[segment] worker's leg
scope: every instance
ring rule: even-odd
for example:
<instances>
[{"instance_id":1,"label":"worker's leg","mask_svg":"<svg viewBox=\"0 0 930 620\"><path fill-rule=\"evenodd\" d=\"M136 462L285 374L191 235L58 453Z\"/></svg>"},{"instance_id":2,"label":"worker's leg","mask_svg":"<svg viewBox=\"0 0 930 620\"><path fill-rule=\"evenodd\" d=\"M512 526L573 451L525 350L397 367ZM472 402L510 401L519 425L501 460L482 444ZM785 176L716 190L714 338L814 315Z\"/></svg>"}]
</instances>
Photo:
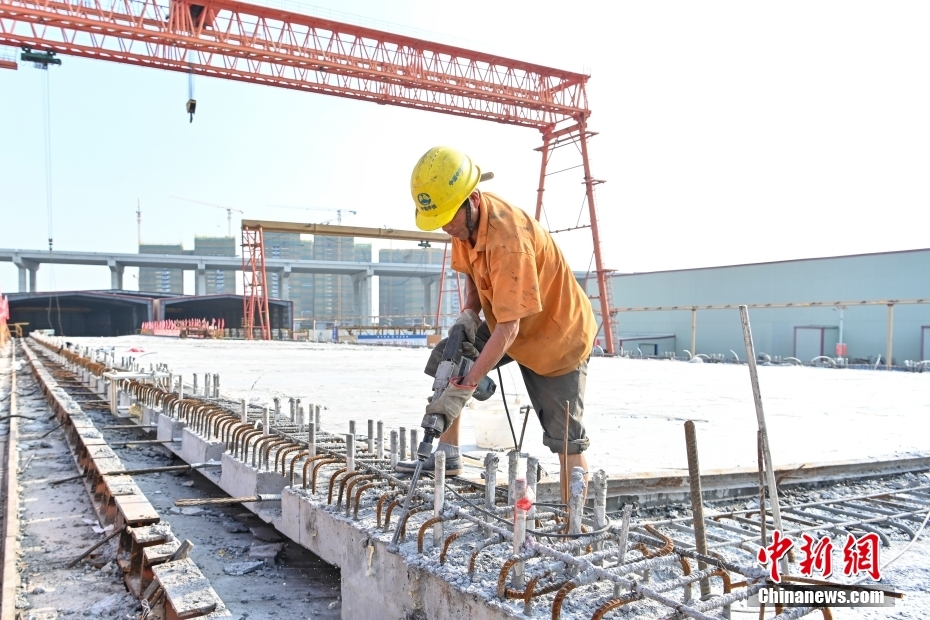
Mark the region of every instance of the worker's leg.
<instances>
[{"instance_id":1,"label":"worker's leg","mask_svg":"<svg viewBox=\"0 0 930 620\"><path fill-rule=\"evenodd\" d=\"M555 377L544 377L521 365L520 367L529 396L544 432L543 443L554 453L559 454L560 464L567 465L567 470L563 467L559 477L563 496L567 497L568 484L573 466L581 467L588 473L588 465L583 453L591 445L582 421L584 408L583 404L587 372L587 360L577 370Z\"/></svg>"},{"instance_id":2,"label":"worker's leg","mask_svg":"<svg viewBox=\"0 0 930 620\"><path fill-rule=\"evenodd\" d=\"M560 489L567 489L571 479L571 473L575 467L580 467L586 472L585 477L586 486L584 493L585 500L587 493L587 484L589 480L589 471L587 462L584 453L572 454L568 454L568 465L567 470L564 466L564 455L559 453L560 469ZM563 476L568 475L568 480Z\"/></svg>"},{"instance_id":3,"label":"worker's leg","mask_svg":"<svg viewBox=\"0 0 930 620\"><path fill-rule=\"evenodd\" d=\"M459 439L460 417L455 419L452 423L439 438L439 442L449 444L455 446L459 446L460 444Z\"/></svg>"}]
</instances>

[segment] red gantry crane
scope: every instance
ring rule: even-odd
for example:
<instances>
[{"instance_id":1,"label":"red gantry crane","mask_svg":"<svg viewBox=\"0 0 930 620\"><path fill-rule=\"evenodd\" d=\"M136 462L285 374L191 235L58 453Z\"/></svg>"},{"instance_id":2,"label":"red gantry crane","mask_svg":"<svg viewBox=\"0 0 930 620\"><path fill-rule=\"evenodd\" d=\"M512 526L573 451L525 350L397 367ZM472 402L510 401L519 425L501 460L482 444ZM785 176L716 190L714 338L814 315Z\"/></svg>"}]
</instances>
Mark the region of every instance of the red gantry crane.
<instances>
[{"instance_id":1,"label":"red gantry crane","mask_svg":"<svg viewBox=\"0 0 930 620\"><path fill-rule=\"evenodd\" d=\"M510 124L539 130L542 138L540 175L536 207L536 220L542 216L548 162L555 148L574 144L580 154L589 224L574 228L590 227L598 287L599 303L607 353L615 352L606 270L602 262L594 190L599 182L591 174L588 151L590 111L585 86L589 76L407 36L276 9L229 0L187 1L179 0L0 0L0 44L287 88ZM246 334L251 335L256 313L263 338L269 338L262 230L243 229L243 258L250 257L250 269L244 270Z\"/></svg>"}]
</instances>

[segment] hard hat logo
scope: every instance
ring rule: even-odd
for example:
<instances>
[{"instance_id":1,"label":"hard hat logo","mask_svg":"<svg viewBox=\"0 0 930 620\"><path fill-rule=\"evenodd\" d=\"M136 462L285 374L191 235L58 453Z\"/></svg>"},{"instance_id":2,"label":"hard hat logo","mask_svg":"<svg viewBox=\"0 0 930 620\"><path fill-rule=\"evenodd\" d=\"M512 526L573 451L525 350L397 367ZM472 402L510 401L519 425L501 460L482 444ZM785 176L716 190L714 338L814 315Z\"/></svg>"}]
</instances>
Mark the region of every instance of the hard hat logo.
<instances>
[{"instance_id":1,"label":"hard hat logo","mask_svg":"<svg viewBox=\"0 0 930 620\"><path fill-rule=\"evenodd\" d=\"M411 196L417 205L416 218L416 226L422 230L435 230L444 226L450 222L464 201L475 189L481 176L481 171L467 155L448 147L434 147L421 157L414 168L411 177Z\"/></svg>"},{"instance_id":2,"label":"hard hat logo","mask_svg":"<svg viewBox=\"0 0 930 620\"><path fill-rule=\"evenodd\" d=\"M450 187L451 186L459 179L461 175L463 170L463 166L461 165L460 165L449 182Z\"/></svg>"}]
</instances>

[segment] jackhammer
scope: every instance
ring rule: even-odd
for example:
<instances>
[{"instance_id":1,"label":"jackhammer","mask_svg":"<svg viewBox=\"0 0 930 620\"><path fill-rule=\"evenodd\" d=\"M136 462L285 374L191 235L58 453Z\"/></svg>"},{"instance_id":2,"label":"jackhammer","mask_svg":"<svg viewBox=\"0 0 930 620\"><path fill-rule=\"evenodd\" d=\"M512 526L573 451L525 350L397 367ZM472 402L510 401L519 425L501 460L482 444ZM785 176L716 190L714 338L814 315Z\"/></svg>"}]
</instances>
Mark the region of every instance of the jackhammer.
<instances>
[{"instance_id":1,"label":"jackhammer","mask_svg":"<svg viewBox=\"0 0 930 620\"><path fill-rule=\"evenodd\" d=\"M442 360L439 365L433 383L433 394L431 401L439 398L453 379L466 376L474 362L464 354L463 349L465 338L465 326L457 325L451 328L443 351ZM425 413L421 425L424 430L424 436L417 449L417 462L413 471L408 492L403 505L399 524L406 515L420 475L423 463L433 452L433 441L443 433L451 422L443 414ZM490 377L485 376L479 382L472 397L482 402L495 394L497 386ZM397 549L401 528L397 526L389 547L392 551Z\"/></svg>"}]
</instances>

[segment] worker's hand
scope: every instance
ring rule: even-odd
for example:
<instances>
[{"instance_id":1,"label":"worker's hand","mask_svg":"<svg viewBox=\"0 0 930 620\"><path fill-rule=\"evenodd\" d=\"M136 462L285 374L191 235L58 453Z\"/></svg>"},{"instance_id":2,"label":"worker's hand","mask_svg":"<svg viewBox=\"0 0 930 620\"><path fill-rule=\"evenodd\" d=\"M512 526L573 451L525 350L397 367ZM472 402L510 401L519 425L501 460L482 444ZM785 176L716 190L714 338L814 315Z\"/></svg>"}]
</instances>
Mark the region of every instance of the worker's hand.
<instances>
[{"instance_id":1,"label":"worker's hand","mask_svg":"<svg viewBox=\"0 0 930 620\"><path fill-rule=\"evenodd\" d=\"M463 355L473 361L477 359L480 353L475 346L466 340L462 344L462 351Z\"/></svg>"},{"instance_id":2,"label":"worker's hand","mask_svg":"<svg viewBox=\"0 0 930 620\"><path fill-rule=\"evenodd\" d=\"M461 415L462 410L469 399L473 394L478 385L467 386L459 384L460 378L453 378L448 385L439 398L432 400L427 406L425 410L427 414L439 414L446 417L447 427L457 418Z\"/></svg>"},{"instance_id":3,"label":"worker's hand","mask_svg":"<svg viewBox=\"0 0 930 620\"><path fill-rule=\"evenodd\" d=\"M481 324L478 314L473 309L465 309L459 316L453 326L462 325L464 328L467 341L472 344L475 344L476 333ZM451 327L448 333L451 333Z\"/></svg>"},{"instance_id":4,"label":"worker's hand","mask_svg":"<svg viewBox=\"0 0 930 620\"><path fill-rule=\"evenodd\" d=\"M448 339L442 339L432 348L439 353L432 354L429 362L424 372L430 376L435 376L436 370L441 360L441 356ZM472 344L466 340L463 340L462 347L462 354L473 361L479 357L480 351Z\"/></svg>"}]
</instances>

